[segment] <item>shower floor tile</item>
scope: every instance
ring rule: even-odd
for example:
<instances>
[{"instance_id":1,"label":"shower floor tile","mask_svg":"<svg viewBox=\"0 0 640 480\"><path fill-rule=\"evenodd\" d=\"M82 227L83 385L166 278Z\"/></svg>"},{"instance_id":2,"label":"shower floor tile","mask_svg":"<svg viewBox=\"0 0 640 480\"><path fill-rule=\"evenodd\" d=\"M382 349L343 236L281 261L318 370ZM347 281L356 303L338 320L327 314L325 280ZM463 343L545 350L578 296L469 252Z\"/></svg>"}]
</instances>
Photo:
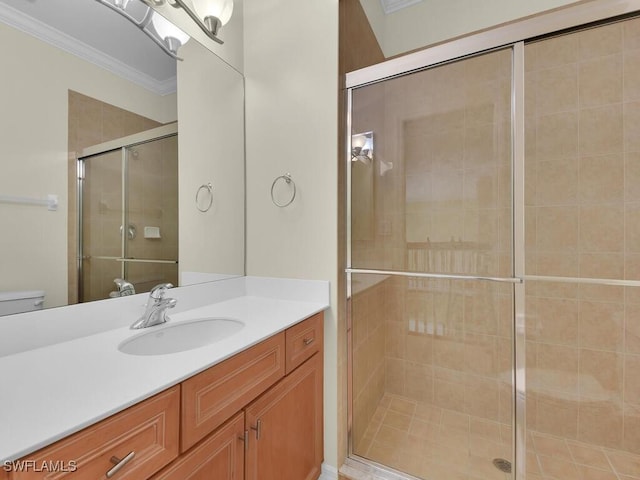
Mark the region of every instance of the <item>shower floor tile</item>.
<instances>
[{"instance_id":1,"label":"shower floor tile","mask_svg":"<svg viewBox=\"0 0 640 480\"><path fill-rule=\"evenodd\" d=\"M386 393L381 400L362 439L355 449L356 454L399 471L427 480L511 480L511 474L501 472L493 463L493 459L512 459L512 430L509 426ZM640 480L640 456L536 432L531 430L527 435L527 480Z\"/></svg>"}]
</instances>

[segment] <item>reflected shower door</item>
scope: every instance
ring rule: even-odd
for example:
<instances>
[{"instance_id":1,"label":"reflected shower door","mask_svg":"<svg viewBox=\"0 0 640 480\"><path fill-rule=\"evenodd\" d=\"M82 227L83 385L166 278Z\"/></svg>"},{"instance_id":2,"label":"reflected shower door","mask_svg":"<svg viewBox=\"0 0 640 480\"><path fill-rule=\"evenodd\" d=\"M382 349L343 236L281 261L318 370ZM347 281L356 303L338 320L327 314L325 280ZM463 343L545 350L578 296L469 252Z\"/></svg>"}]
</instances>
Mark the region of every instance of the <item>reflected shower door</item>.
<instances>
[{"instance_id":1,"label":"reflected shower door","mask_svg":"<svg viewBox=\"0 0 640 480\"><path fill-rule=\"evenodd\" d=\"M81 202L82 216L80 250L82 255L80 301L88 301L108 298L118 291L114 280L119 277L133 284L137 293L149 291L153 286L162 283L178 284L178 201L177 197L178 169L177 135L172 135L94 155L80 160L84 172L81 189Z\"/></svg>"},{"instance_id":2,"label":"reflected shower door","mask_svg":"<svg viewBox=\"0 0 640 480\"><path fill-rule=\"evenodd\" d=\"M146 292L159 283L171 283L178 286L178 136L171 136L127 148L126 216L128 225L134 225L138 233L133 238L127 237L125 244L125 278L136 286L136 292Z\"/></svg>"},{"instance_id":3,"label":"reflected shower door","mask_svg":"<svg viewBox=\"0 0 640 480\"><path fill-rule=\"evenodd\" d=\"M353 152L350 168L351 224L350 228L351 342L351 454L422 479L509 479L508 465L513 459L513 318L514 312L512 154L512 49L503 49L354 89L351 95L351 135L373 132L374 147L368 156ZM369 218L357 218L364 212Z\"/></svg>"},{"instance_id":4,"label":"reflected shower door","mask_svg":"<svg viewBox=\"0 0 640 480\"><path fill-rule=\"evenodd\" d=\"M84 178L82 182L81 211L81 280L79 300L83 302L108 298L110 292L115 289L114 279L123 277L123 263L116 260L122 258L123 240L120 229L123 224L123 166L121 149L94 156L84 161Z\"/></svg>"}]
</instances>

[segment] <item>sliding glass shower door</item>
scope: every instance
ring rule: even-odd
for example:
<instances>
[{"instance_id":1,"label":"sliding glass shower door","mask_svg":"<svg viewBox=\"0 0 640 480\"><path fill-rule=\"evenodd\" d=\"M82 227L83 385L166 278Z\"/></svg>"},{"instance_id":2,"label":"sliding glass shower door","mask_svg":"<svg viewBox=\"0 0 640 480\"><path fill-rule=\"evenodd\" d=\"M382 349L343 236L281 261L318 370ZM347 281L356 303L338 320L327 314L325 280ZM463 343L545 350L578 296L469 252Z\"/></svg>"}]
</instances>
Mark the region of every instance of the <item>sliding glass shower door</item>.
<instances>
[{"instance_id":1,"label":"sliding glass shower door","mask_svg":"<svg viewBox=\"0 0 640 480\"><path fill-rule=\"evenodd\" d=\"M421 479L640 480L640 48L640 13L632 17L625 16L556 33L535 27L538 34L502 49L350 87L351 160L348 167L350 210L349 246L347 274L350 338L350 459ZM550 15L549 25L557 29L558 19Z\"/></svg>"},{"instance_id":2,"label":"sliding glass shower door","mask_svg":"<svg viewBox=\"0 0 640 480\"><path fill-rule=\"evenodd\" d=\"M107 298L119 294L115 279L121 279L133 284L136 293L149 291L156 284L168 282L178 285L178 216L177 181L178 169L177 134L114 148L110 147L103 151L79 159L81 225L80 252L80 302Z\"/></svg>"},{"instance_id":3,"label":"sliding glass shower door","mask_svg":"<svg viewBox=\"0 0 640 480\"><path fill-rule=\"evenodd\" d=\"M422 479L508 479L513 457L514 395L513 391L514 293L513 225L512 160L512 50L508 48L449 63L351 90L352 157L350 164L350 192L351 210L349 267L352 370L351 453Z\"/></svg>"}]
</instances>

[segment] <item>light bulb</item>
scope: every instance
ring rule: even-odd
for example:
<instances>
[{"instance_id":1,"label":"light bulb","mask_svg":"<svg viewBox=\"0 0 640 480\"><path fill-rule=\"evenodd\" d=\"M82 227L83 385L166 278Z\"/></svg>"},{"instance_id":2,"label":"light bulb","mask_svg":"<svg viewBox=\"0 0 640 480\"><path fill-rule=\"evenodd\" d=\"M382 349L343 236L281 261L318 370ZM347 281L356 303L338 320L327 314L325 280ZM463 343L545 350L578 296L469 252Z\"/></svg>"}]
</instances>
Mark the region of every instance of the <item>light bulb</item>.
<instances>
[{"instance_id":1,"label":"light bulb","mask_svg":"<svg viewBox=\"0 0 640 480\"><path fill-rule=\"evenodd\" d=\"M174 54L178 47L185 44L191 37L185 33L161 15L156 12L154 12L152 16L152 23L155 30L158 35L169 47L174 52ZM178 45L174 45L177 40Z\"/></svg>"},{"instance_id":2,"label":"light bulb","mask_svg":"<svg viewBox=\"0 0 640 480\"><path fill-rule=\"evenodd\" d=\"M367 141L367 137L362 134L352 135L352 148L357 148L362 149L365 145Z\"/></svg>"},{"instance_id":3,"label":"light bulb","mask_svg":"<svg viewBox=\"0 0 640 480\"><path fill-rule=\"evenodd\" d=\"M218 19L221 25L225 25L231 17L233 10L233 0L192 0L192 3L196 12L200 18L204 20L208 17L214 17Z\"/></svg>"}]
</instances>

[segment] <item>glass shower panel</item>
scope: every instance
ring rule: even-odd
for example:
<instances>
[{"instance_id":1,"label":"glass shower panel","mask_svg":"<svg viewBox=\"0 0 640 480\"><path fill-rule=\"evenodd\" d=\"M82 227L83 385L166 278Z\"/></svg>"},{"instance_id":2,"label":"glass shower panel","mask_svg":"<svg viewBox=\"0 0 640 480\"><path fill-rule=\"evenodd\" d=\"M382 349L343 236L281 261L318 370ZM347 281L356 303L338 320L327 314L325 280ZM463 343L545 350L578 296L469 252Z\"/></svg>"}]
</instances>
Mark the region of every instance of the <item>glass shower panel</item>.
<instances>
[{"instance_id":1,"label":"glass shower panel","mask_svg":"<svg viewBox=\"0 0 640 480\"><path fill-rule=\"evenodd\" d=\"M512 460L512 343L513 285L504 283L358 274L352 278L352 353L353 357L352 390L353 405L352 426L352 445L354 454L420 478L436 480L454 478L477 479L506 479L511 477L496 468L493 462L497 459Z\"/></svg>"},{"instance_id":2,"label":"glass shower panel","mask_svg":"<svg viewBox=\"0 0 640 480\"><path fill-rule=\"evenodd\" d=\"M526 89L525 221L526 225L526 360L528 473L546 478L640 478L640 324L639 293L636 281L640 279L640 196L639 184L640 136L640 20L632 19L528 44L525 49Z\"/></svg>"},{"instance_id":3,"label":"glass shower panel","mask_svg":"<svg viewBox=\"0 0 640 480\"><path fill-rule=\"evenodd\" d=\"M468 275L512 276L511 100L512 52L508 48L355 89L352 98L352 138L355 146L357 134L372 132L373 146L366 155L352 151L351 192L352 211L351 234L352 267Z\"/></svg>"},{"instance_id":4,"label":"glass shower panel","mask_svg":"<svg viewBox=\"0 0 640 480\"><path fill-rule=\"evenodd\" d=\"M107 298L115 286L112 279L122 277L121 263L114 260L121 257L122 241L120 230L122 223L123 200L122 183L122 153L118 150L91 157L84 162L85 176L83 183L82 210L82 234L83 238L82 267L82 292L81 301L89 301Z\"/></svg>"},{"instance_id":5,"label":"glass shower panel","mask_svg":"<svg viewBox=\"0 0 640 480\"><path fill-rule=\"evenodd\" d=\"M351 130L352 138L351 177L351 267L359 272L351 274L352 376L351 453L382 465L424 479L506 479L513 454L513 316L514 306L512 226L512 50L506 48L355 89L352 93ZM451 278L420 278L419 273L455 276ZM506 282L481 280L474 277L502 277ZM404 275L385 275L367 270L400 272Z\"/></svg>"}]
</instances>

